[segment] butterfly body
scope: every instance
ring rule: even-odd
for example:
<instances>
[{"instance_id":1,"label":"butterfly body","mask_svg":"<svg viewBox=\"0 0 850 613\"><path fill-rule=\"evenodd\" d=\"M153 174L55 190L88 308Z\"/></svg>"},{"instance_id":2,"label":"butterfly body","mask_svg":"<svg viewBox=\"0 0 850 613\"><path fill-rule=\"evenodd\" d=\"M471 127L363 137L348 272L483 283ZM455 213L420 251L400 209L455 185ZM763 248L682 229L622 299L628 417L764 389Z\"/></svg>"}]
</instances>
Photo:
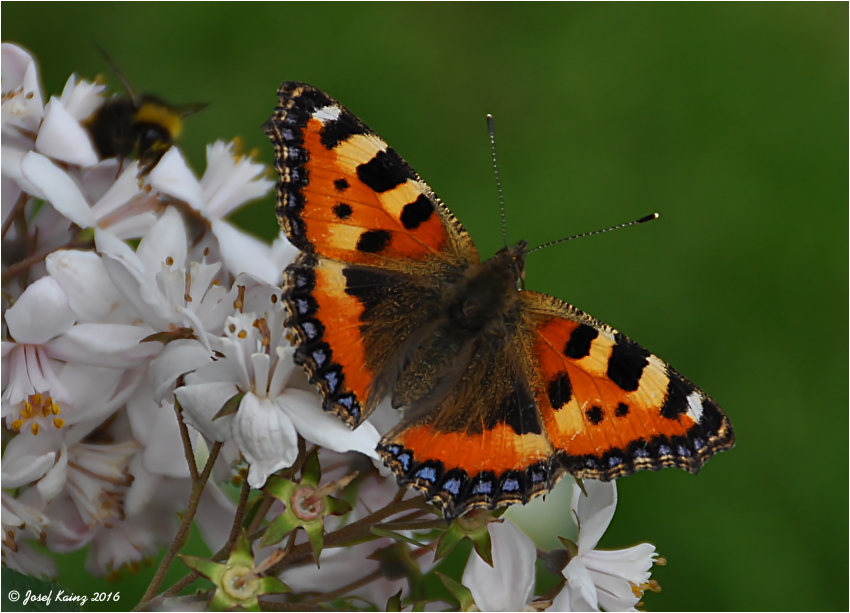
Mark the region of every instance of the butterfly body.
<instances>
[{"instance_id":1,"label":"butterfly body","mask_svg":"<svg viewBox=\"0 0 850 613\"><path fill-rule=\"evenodd\" d=\"M284 298L297 345L295 358L322 392L324 407L355 428L385 399L404 413L401 422L380 441L379 452L401 482L427 493L449 519L473 508L490 508L524 502L549 491L563 474L607 480L641 470L677 466L696 473L710 455L734 445L731 425L712 399L655 356L615 330L552 296L520 289L527 246L523 241L482 262L468 234L436 195L386 143L332 97L309 85L285 82L279 90L280 104L266 127L275 147L278 173L278 217L289 240L302 251L284 274Z\"/></svg>"}]
</instances>

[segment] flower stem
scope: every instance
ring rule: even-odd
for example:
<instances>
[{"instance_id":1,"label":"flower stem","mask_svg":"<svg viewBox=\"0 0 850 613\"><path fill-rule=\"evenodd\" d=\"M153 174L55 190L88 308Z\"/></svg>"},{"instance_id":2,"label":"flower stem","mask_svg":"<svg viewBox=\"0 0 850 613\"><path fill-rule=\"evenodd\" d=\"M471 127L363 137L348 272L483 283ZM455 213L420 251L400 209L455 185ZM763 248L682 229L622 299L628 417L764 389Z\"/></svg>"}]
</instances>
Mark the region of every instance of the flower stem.
<instances>
[{"instance_id":1,"label":"flower stem","mask_svg":"<svg viewBox=\"0 0 850 613\"><path fill-rule=\"evenodd\" d=\"M177 419L185 456L193 483L197 482L199 478L198 472L188 428L185 423L183 417L183 411L181 406L175 395L174 400L174 409L177 415Z\"/></svg>"},{"instance_id":2,"label":"flower stem","mask_svg":"<svg viewBox=\"0 0 850 613\"><path fill-rule=\"evenodd\" d=\"M359 520L328 534L324 538L324 549L344 546L348 542L362 539L371 535L371 527L385 518L410 509L429 510L423 497L419 496L406 500L392 502L385 507ZM295 547L280 561L266 573L275 575L301 558L312 554L311 544L307 542Z\"/></svg>"},{"instance_id":3,"label":"flower stem","mask_svg":"<svg viewBox=\"0 0 850 613\"><path fill-rule=\"evenodd\" d=\"M25 206L29 199L28 193L22 192L13 207L9 213L0 230L0 237L4 238L17 216L22 213Z\"/></svg>"},{"instance_id":4,"label":"flower stem","mask_svg":"<svg viewBox=\"0 0 850 613\"><path fill-rule=\"evenodd\" d=\"M222 446L222 442L216 442L211 449L209 457L199 479L193 481L192 492L183 519L176 535L171 545L162 560L151 583L142 598L133 611L138 611L148 601L154 597L161 584L172 561L186 540L206 483Z\"/></svg>"}]
</instances>

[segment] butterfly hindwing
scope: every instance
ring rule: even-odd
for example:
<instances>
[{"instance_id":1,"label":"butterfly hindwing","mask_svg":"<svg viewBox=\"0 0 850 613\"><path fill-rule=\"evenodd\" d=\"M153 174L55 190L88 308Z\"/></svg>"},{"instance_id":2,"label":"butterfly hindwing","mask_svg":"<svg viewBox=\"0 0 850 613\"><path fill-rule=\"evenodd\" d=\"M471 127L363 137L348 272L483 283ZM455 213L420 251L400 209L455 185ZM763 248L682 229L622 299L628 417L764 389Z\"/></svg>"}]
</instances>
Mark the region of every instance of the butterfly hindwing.
<instances>
[{"instance_id":1,"label":"butterfly hindwing","mask_svg":"<svg viewBox=\"0 0 850 613\"><path fill-rule=\"evenodd\" d=\"M424 492L443 509L444 516L449 519L473 508L489 508L525 502L548 491L563 473L546 434L531 387L522 364L522 335L511 334L507 336L478 336L464 340L454 353L452 365L444 371L451 380L437 383L435 394L405 399L405 420L382 440L378 450L385 461L397 474L401 483L411 485ZM406 389L402 376L399 388Z\"/></svg>"},{"instance_id":2,"label":"butterfly hindwing","mask_svg":"<svg viewBox=\"0 0 850 613\"><path fill-rule=\"evenodd\" d=\"M673 465L696 473L713 454L731 447L735 439L728 420L709 396L656 356L615 330L588 316L579 310L550 296L528 291L521 293L534 339L535 367L539 377L536 392L538 404L548 435L564 468L577 477L608 480L645 469L656 470Z\"/></svg>"}]
</instances>

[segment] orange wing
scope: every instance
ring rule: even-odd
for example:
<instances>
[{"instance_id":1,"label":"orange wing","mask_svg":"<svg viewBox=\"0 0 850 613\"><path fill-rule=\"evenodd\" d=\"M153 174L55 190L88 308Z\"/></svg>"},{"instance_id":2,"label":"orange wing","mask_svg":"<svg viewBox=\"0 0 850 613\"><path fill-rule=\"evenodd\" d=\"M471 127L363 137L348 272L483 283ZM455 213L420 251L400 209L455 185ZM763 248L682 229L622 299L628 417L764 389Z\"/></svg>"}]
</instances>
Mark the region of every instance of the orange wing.
<instances>
[{"instance_id":1,"label":"orange wing","mask_svg":"<svg viewBox=\"0 0 850 613\"><path fill-rule=\"evenodd\" d=\"M432 191L394 150L337 101L312 86L288 81L279 88L279 105L265 127L276 151L275 165L279 174L277 215L287 238L303 252L284 274L284 296L297 345L295 361L305 366L312 382L318 385L324 397L324 408L335 413L353 428L366 418L386 390L378 389L380 374L388 367L405 338L429 312L426 301L442 276L479 261L477 252L466 231Z\"/></svg>"},{"instance_id":2,"label":"orange wing","mask_svg":"<svg viewBox=\"0 0 850 613\"><path fill-rule=\"evenodd\" d=\"M340 261L405 271L411 262L435 259L458 267L478 261L477 251L467 233L448 209L405 161L377 135L332 97L311 86L288 81L279 88L279 105L265 127L276 149L275 166L280 176L277 213L282 227L290 241L301 250Z\"/></svg>"},{"instance_id":3,"label":"orange wing","mask_svg":"<svg viewBox=\"0 0 850 613\"><path fill-rule=\"evenodd\" d=\"M709 396L656 356L612 328L594 319L577 309L550 296L534 292L521 292L529 328L534 331L532 349L536 399L547 434L564 468L577 477L608 480L645 469L654 470L674 465L696 474L711 455L734 446L734 434L729 420Z\"/></svg>"}]
</instances>

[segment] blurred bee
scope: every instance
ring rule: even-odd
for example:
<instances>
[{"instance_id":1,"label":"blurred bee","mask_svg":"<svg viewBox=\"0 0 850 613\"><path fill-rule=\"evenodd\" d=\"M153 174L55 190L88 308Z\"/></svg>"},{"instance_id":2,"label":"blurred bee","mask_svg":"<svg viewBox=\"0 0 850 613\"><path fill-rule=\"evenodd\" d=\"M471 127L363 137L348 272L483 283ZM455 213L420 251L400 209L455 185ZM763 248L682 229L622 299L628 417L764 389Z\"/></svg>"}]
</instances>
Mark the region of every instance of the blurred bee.
<instances>
[{"instance_id":1,"label":"blurred bee","mask_svg":"<svg viewBox=\"0 0 850 613\"><path fill-rule=\"evenodd\" d=\"M126 95L115 95L96 110L85 124L101 158L118 157L123 165L123 160L135 154L139 160L140 174L146 174L152 170L182 131L182 119L205 108L207 104L195 103L178 106L172 105L155 96L145 94L137 97L127 80L103 49L98 48L123 86Z\"/></svg>"}]
</instances>

